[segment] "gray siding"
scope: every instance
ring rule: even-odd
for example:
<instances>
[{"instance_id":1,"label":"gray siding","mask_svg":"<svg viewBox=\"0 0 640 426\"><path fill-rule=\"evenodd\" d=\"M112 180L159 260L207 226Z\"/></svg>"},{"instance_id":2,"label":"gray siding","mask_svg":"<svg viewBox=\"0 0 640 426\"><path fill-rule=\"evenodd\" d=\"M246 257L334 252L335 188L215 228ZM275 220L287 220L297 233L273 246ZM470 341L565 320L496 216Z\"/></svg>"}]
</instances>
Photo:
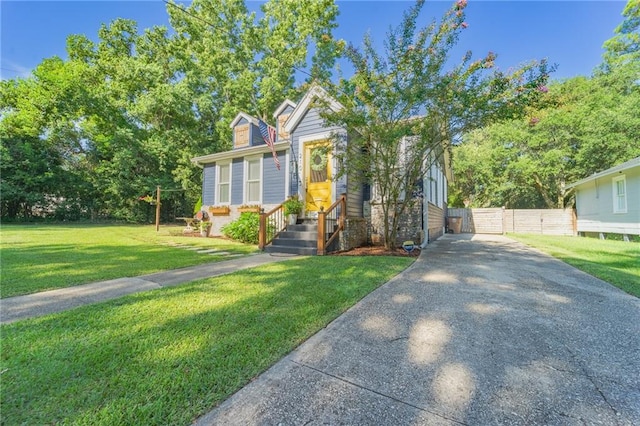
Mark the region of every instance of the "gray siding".
<instances>
[{"instance_id":1,"label":"gray siding","mask_svg":"<svg viewBox=\"0 0 640 426\"><path fill-rule=\"evenodd\" d=\"M364 195L363 186L361 183L357 183L349 184L349 181L355 181L352 176L348 176L347 183L347 189L346 191L348 195L347 198L347 216L352 217L363 217L363 193Z\"/></svg>"},{"instance_id":2,"label":"gray siding","mask_svg":"<svg viewBox=\"0 0 640 426\"><path fill-rule=\"evenodd\" d=\"M233 160L232 168L231 187L231 204L236 205L243 205L243 193L244 187L243 183L244 177L244 163L243 158L237 158Z\"/></svg>"},{"instance_id":3,"label":"gray siding","mask_svg":"<svg viewBox=\"0 0 640 426\"><path fill-rule=\"evenodd\" d=\"M251 130L250 141L251 146L265 145L266 144L261 134L258 126L253 124L250 126Z\"/></svg>"},{"instance_id":4,"label":"gray siding","mask_svg":"<svg viewBox=\"0 0 640 426\"><path fill-rule=\"evenodd\" d=\"M203 205L215 205L215 179L216 169L215 164L208 164L204 166L203 171L202 201Z\"/></svg>"},{"instance_id":5,"label":"gray siding","mask_svg":"<svg viewBox=\"0 0 640 426\"><path fill-rule=\"evenodd\" d=\"M286 157L286 151L278 151L277 154L280 161L280 170L277 169L274 162L272 153L265 153L263 156L263 177L262 184L263 204L278 204L284 201L285 197L285 189Z\"/></svg>"}]
</instances>

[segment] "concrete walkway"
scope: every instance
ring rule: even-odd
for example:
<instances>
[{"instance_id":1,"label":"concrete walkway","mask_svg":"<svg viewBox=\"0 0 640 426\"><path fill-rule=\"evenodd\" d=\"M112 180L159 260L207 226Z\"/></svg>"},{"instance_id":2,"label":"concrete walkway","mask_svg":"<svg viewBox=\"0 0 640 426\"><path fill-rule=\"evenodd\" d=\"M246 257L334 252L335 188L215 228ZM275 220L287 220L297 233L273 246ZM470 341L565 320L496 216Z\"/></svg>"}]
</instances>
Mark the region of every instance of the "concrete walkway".
<instances>
[{"instance_id":1,"label":"concrete walkway","mask_svg":"<svg viewBox=\"0 0 640 426\"><path fill-rule=\"evenodd\" d=\"M0 323L4 324L28 318L59 312L84 305L117 298L129 294L177 285L203 278L218 276L268 263L286 260L296 256L289 255L256 254L230 260L205 264L136 277L129 277L75 286L10 298L0 299Z\"/></svg>"},{"instance_id":2,"label":"concrete walkway","mask_svg":"<svg viewBox=\"0 0 640 426\"><path fill-rule=\"evenodd\" d=\"M196 423L200 425L478 425L497 424L520 425L640 425L640 300L548 256L501 236L446 235L428 248L414 265L374 292Z\"/></svg>"}]
</instances>

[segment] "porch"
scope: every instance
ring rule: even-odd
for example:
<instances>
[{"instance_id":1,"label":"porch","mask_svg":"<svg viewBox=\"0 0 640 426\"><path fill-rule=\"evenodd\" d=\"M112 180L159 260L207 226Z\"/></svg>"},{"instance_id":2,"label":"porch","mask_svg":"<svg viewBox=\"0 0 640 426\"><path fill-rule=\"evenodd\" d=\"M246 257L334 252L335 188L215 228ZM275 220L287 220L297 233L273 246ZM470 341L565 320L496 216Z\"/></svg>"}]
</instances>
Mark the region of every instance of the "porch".
<instances>
[{"instance_id":1,"label":"porch","mask_svg":"<svg viewBox=\"0 0 640 426\"><path fill-rule=\"evenodd\" d=\"M317 213L317 218L303 217L294 223L289 221L285 214L283 204L280 204L269 211L260 213L259 230L259 249L271 253L285 253L307 255L324 255L330 252L344 249L344 244L340 244L340 235L345 229L347 221L346 213L347 209L347 194L343 194L325 210L322 206Z\"/></svg>"}]
</instances>

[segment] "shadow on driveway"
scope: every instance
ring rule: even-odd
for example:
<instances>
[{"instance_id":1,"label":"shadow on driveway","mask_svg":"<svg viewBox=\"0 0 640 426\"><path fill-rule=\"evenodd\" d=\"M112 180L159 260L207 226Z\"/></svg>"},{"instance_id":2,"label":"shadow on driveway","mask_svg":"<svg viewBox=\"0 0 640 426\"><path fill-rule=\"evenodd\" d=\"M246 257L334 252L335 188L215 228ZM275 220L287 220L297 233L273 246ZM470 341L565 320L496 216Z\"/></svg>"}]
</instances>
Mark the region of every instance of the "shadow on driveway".
<instances>
[{"instance_id":1,"label":"shadow on driveway","mask_svg":"<svg viewBox=\"0 0 640 426\"><path fill-rule=\"evenodd\" d=\"M561 262L502 236L446 235L427 248L410 268L382 286L255 380L197 422L201 424L441 424L445 425L510 424L583 424L640 425L640 300Z\"/></svg>"}]
</instances>

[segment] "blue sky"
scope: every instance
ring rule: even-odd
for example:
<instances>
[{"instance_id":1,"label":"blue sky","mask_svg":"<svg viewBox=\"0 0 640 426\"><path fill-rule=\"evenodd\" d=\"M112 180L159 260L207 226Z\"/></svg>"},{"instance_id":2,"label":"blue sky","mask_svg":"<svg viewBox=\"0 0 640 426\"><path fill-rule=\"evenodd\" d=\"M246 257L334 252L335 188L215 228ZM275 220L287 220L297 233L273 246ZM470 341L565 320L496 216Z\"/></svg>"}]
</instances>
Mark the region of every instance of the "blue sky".
<instances>
[{"instance_id":1,"label":"blue sky","mask_svg":"<svg viewBox=\"0 0 640 426\"><path fill-rule=\"evenodd\" d=\"M621 14L626 2L613 0L605 1L496 1L470 0L466 10L468 27L463 33L454 57L461 56L464 51L472 50L476 59L491 51L498 54L497 66L503 69L534 59L548 58L549 62L558 64L558 69L551 78L562 79L579 75L590 75L594 67L600 63L604 41L611 37L615 28L622 20ZM168 26L166 6L161 0L135 1L54 1L0 0L0 76L4 79L27 75L42 59L56 55L66 59L65 42L69 34L84 34L95 40L100 25L119 17L137 20L140 29L158 25ZM389 26L395 26L400 22L403 11L413 3L404 1L366 1L345 0L337 2L340 10L339 27L335 32L336 37L358 45L368 30L376 42L382 42ZM453 1L427 1L420 21L425 25L433 18L439 18ZM260 2L248 1L250 9L258 9Z\"/></svg>"}]
</instances>

